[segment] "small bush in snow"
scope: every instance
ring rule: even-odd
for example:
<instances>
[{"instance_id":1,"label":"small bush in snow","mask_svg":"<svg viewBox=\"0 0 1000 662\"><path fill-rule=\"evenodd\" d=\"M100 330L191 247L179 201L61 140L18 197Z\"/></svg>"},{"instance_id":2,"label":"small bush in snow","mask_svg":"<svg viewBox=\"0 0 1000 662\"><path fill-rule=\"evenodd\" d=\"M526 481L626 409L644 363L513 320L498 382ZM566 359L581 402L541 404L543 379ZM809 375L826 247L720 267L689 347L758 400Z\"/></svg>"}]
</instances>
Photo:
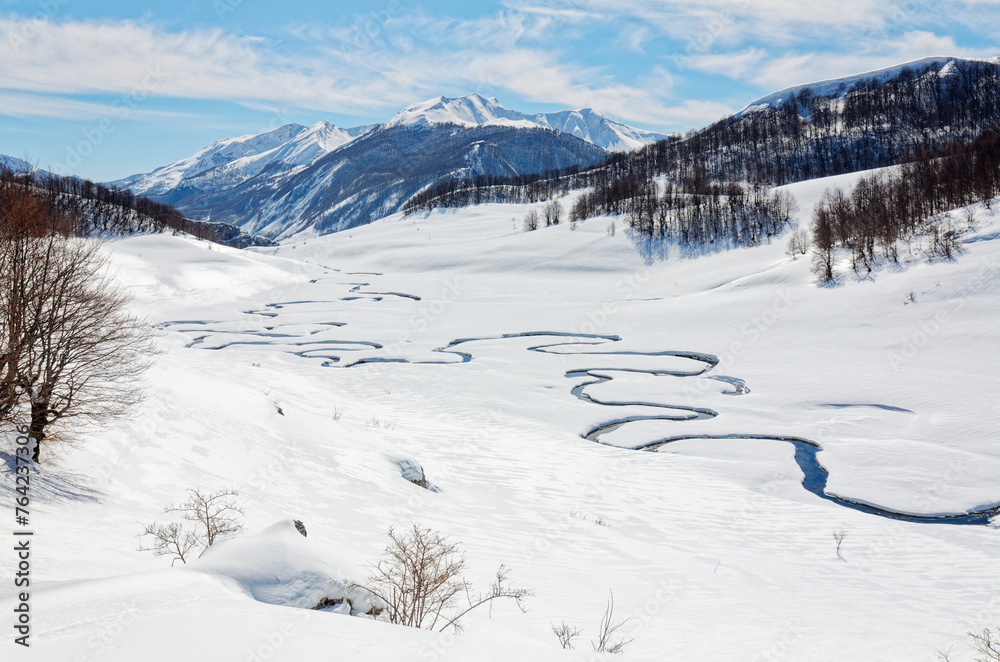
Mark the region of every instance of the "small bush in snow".
<instances>
[{"instance_id":1,"label":"small bush in snow","mask_svg":"<svg viewBox=\"0 0 1000 662\"><path fill-rule=\"evenodd\" d=\"M188 500L178 505L170 505L163 509L165 514L180 513L183 519L194 524L188 526L175 522L164 524L156 522L144 526L144 530L139 537L150 539L149 546L140 545L139 551L150 551L159 556L173 556L171 565L178 560L185 564L193 549L206 549L214 544L243 530L240 520L243 512L234 499L240 494L238 489L228 489L206 494L197 489L190 489Z\"/></svg>"},{"instance_id":2,"label":"small bush in snow","mask_svg":"<svg viewBox=\"0 0 1000 662\"><path fill-rule=\"evenodd\" d=\"M472 585L462 577L465 567L465 558L458 545L447 540L446 536L415 524L402 534L391 527L388 532L390 543L386 546L384 558L370 567L371 573L368 584L363 588L386 604L384 615L392 623L427 629L436 629L441 632L451 627L460 632L460 619L473 610L500 598L512 599L523 612L523 601L532 595L531 590L513 587L508 580L508 571L502 564L488 592L472 596ZM468 605L462 604L463 595Z\"/></svg>"},{"instance_id":3,"label":"small bush in snow","mask_svg":"<svg viewBox=\"0 0 1000 662\"><path fill-rule=\"evenodd\" d=\"M567 624L564 622L559 626L552 624L551 626L554 633L557 637L563 649L574 649L572 642L583 634L581 629Z\"/></svg>"},{"instance_id":4,"label":"small bush in snow","mask_svg":"<svg viewBox=\"0 0 1000 662\"><path fill-rule=\"evenodd\" d=\"M614 621L614 601L613 594L609 591L610 597L604 614L600 622L598 639L591 642L595 652L605 652L620 655L633 639L625 639L617 636L616 632L629 621L628 617L621 621Z\"/></svg>"},{"instance_id":5,"label":"small bush in snow","mask_svg":"<svg viewBox=\"0 0 1000 662\"><path fill-rule=\"evenodd\" d=\"M1000 662L1000 628L996 628L995 633L986 628L980 633L968 632L973 641L970 645L978 654L977 662Z\"/></svg>"}]
</instances>

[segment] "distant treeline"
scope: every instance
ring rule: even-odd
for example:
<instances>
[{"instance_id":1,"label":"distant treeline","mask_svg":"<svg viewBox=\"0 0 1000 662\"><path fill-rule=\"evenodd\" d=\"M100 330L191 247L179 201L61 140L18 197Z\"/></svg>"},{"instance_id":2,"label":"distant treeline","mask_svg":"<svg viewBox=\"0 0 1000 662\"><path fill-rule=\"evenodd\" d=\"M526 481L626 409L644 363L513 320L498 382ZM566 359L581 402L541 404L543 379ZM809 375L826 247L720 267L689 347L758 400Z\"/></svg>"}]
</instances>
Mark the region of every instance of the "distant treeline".
<instances>
[{"instance_id":1,"label":"distant treeline","mask_svg":"<svg viewBox=\"0 0 1000 662\"><path fill-rule=\"evenodd\" d=\"M33 189L55 209L74 219L76 235L87 236L94 234L109 235L125 235L147 232L158 232L168 229L188 233L200 238L215 242L219 242L219 235L213 228L186 218L174 207L155 202L125 189L109 188L91 181L74 177L63 177L49 173L37 174L16 173L0 168L0 184L28 186Z\"/></svg>"},{"instance_id":2,"label":"distant treeline","mask_svg":"<svg viewBox=\"0 0 1000 662\"><path fill-rule=\"evenodd\" d=\"M786 203L759 193L759 188L926 159L927 153L945 153L952 144L963 145L988 130L1000 128L1000 65L986 62L955 61L944 67L936 63L919 70L905 69L889 80L867 80L823 97L806 90L793 94L776 106L750 110L685 136L674 136L631 153L614 155L598 166L511 177L482 177L452 180L418 193L405 204L406 213L438 207L460 207L489 202L533 203L554 198L571 190L588 189L571 210L571 219L580 220L602 214L627 214L637 231L652 236L680 236L684 241L713 242L723 238L737 244L758 241L782 228ZM711 214L722 214L720 219L704 218Z\"/></svg>"},{"instance_id":3,"label":"distant treeline","mask_svg":"<svg viewBox=\"0 0 1000 662\"><path fill-rule=\"evenodd\" d=\"M897 262L899 242L908 240L917 235L930 235L932 251L943 257L952 257L957 246L960 228L949 219L942 222L938 216L944 212L1000 196L1000 132L990 129L972 141L957 141L940 150L916 152L911 161L892 174L878 173L860 179L849 195L839 188L828 189L814 213L813 226L813 246L817 274L824 280L833 279L837 248L850 249L853 269L871 269L874 261L881 258Z\"/></svg>"}]
</instances>

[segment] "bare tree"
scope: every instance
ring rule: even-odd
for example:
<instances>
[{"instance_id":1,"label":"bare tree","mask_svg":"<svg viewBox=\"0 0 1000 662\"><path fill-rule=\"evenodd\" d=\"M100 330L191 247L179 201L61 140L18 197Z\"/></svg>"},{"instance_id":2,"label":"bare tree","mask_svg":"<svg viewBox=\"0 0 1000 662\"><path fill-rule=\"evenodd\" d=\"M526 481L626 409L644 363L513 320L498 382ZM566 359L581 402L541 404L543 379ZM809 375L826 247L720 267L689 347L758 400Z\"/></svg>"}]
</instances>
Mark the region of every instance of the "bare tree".
<instances>
[{"instance_id":1,"label":"bare tree","mask_svg":"<svg viewBox=\"0 0 1000 662\"><path fill-rule=\"evenodd\" d=\"M180 513L184 520L195 523L191 528L178 523L160 524L156 522L144 526L144 530L140 537L148 536L153 539L150 547L139 546L139 551L151 551L158 556L173 555L184 564L191 549L199 546L203 550L243 530L240 518L244 512L235 500L239 495L238 489L226 489L204 495L200 489L188 489L188 500L178 505L171 505L164 508L164 514Z\"/></svg>"},{"instance_id":2,"label":"bare tree","mask_svg":"<svg viewBox=\"0 0 1000 662\"><path fill-rule=\"evenodd\" d=\"M0 172L0 421L8 422L20 413L24 392L18 379L23 355L31 334L28 302L39 298L41 285L35 277L32 268L39 250L48 241L54 243L59 240L56 235L68 232L69 220L32 192L30 177L18 182L11 173Z\"/></svg>"},{"instance_id":3,"label":"bare tree","mask_svg":"<svg viewBox=\"0 0 1000 662\"><path fill-rule=\"evenodd\" d=\"M557 225L561 222L563 213L563 208L561 204L558 200L552 200L543 207L543 212L546 224L546 226Z\"/></svg>"},{"instance_id":4,"label":"bare tree","mask_svg":"<svg viewBox=\"0 0 1000 662\"><path fill-rule=\"evenodd\" d=\"M465 568L465 558L458 545L449 541L441 534L415 524L403 534L392 528L388 531L390 542L385 549L385 557L370 567L371 573L368 584L362 587L386 604L386 613L390 622L415 627L443 631L450 627L460 630L459 620L473 610L500 598L513 599L524 612L523 600L533 595L529 590L512 587L508 580L508 571L502 564L489 591L473 598L471 584L461 576ZM469 604L464 608L458 607L463 595Z\"/></svg>"},{"instance_id":5,"label":"bare tree","mask_svg":"<svg viewBox=\"0 0 1000 662\"><path fill-rule=\"evenodd\" d=\"M834 279L834 268L836 260L836 237L831 212L822 202L815 212L813 220L813 272L822 282L827 283Z\"/></svg>"},{"instance_id":6,"label":"bare tree","mask_svg":"<svg viewBox=\"0 0 1000 662\"><path fill-rule=\"evenodd\" d=\"M0 291L0 372L0 418L11 418L25 411L29 417L29 433L37 442L33 459L39 462L41 446L54 422L102 423L126 413L144 397L139 380L149 364L146 357L154 352L151 325L125 311L130 298L106 276L108 263L96 241L71 237L73 220L54 211L44 200L30 201L33 195L26 185L7 182L3 185L0 224Z\"/></svg>"},{"instance_id":7,"label":"bare tree","mask_svg":"<svg viewBox=\"0 0 1000 662\"><path fill-rule=\"evenodd\" d=\"M539 225L539 215L536 209L532 208L525 215L523 223L523 228L526 233L537 229Z\"/></svg>"},{"instance_id":8,"label":"bare tree","mask_svg":"<svg viewBox=\"0 0 1000 662\"><path fill-rule=\"evenodd\" d=\"M563 649L574 649L572 642L582 635L582 630L574 626L570 626L564 622L558 626L551 624L552 630L557 637Z\"/></svg>"},{"instance_id":9,"label":"bare tree","mask_svg":"<svg viewBox=\"0 0 1000 662\"><path fill-rule=\"evenodd\" d=\"M591 642L595 651L616 654L622 654L626 646L634 640L616 637L615 633L628 622L628 618L615 622L614 617L614 603L613 592L609 591L610 597L604 614L600 622L598 640Z\"/></svg>"},{"instance_id":10,"label":"bare tree","mask_svg":"<svg viewBox=\"0 0 1000 662\"><path fill-rule=\"evenodd\" d=\"M806 255L810 248L810 241L808 231L805 227L799 226L792 233L787 244L786 253L790 258L795 259L800 255Z\"/></svg>"}]
</instances>

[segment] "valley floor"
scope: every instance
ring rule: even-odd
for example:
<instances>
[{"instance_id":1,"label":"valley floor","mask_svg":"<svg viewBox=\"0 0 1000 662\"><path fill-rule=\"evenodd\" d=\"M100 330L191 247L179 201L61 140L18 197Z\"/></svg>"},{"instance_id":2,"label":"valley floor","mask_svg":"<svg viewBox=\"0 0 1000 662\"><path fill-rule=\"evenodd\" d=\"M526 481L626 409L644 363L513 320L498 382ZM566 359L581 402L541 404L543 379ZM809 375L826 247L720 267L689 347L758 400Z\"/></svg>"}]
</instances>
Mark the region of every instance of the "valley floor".
<instances>
[{"instance_id":1,"label":"valley floor","mask_svg":"<svg viewBox=\"0 0 1000 662\"><path fill-rule=\"evenodd\" d=\"M1000 214L980 208L959 260L933 262L920 258L862 279L847 271L836 286L817 287L807 258L787 258L784 237L765 247L656 261L622 229L610 237L607 218L522 233L517 227L528 206L488 206L390 218L347 232L245 253L165 234L111 242L116 273L135 293L134 309L162 327L161 354L149 377L150 397L131 421L52 448L33 485L35 524L32 660L284 660L360 656L367 660L587 660L610 591L631 640L622 660L929 660L953 646L952 660L971 660L966 632L1000 625L1000 530L987 526L909 522L854 510L806 491L793 445L773 437L796 437L820 444L827 493L899 512L934 516L1000 506L1000 412L995 405L1000 367ZM291 585L298 575L362 582L386 543L386 530L416 521L463 543L474 585L485 589L500 563L535 594L525 615L507 604L469 615L463 635L439 634L306 609L316 587ZM194 487L211 490L240 487L248 533L267 532L181 568L136 549L141 528ZM0 552L0 609L11 618L13 554ZM827 180L791 186L806 221ZM576 650L561 650L550 626L565 622L585 629ZM419 465L438 492L421 489L400 475L408 463ZM623 425L588 442L587 434L611 421L660 416ZM692 437L644 453L632 447L676 436ZM13 480L5 473L0 498L13 502ZM308 539L288 529L291 518L305 522ZM19 653L8 628L2 656ZM833 533L845 532L839 557Z\"/></svg>"}]
</instances>

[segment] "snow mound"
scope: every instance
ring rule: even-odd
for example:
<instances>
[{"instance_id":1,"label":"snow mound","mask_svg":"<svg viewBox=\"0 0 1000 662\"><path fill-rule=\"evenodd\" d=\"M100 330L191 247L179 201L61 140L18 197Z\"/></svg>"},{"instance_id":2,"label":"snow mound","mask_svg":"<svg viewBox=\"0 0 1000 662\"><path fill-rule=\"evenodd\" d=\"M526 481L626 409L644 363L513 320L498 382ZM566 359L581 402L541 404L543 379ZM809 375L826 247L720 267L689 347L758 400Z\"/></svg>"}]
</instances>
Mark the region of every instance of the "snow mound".
<instances>
[{"instance_id":1,"label":"snow mound","mask_svg":"<svg viewBox=\"0 0 1000 662\"><path fill-rule=\"evenodd\" d=\"M225 576L235 581L253 598L263 603L311 609L325 598L339 600L349 596L349 583L336 578L336 571L313 547L309 540L297 530L292 520L283 520L256 534L248 535L218 543L208 549L190 565L191 569Z\"/></svg>"}]
</instances>

